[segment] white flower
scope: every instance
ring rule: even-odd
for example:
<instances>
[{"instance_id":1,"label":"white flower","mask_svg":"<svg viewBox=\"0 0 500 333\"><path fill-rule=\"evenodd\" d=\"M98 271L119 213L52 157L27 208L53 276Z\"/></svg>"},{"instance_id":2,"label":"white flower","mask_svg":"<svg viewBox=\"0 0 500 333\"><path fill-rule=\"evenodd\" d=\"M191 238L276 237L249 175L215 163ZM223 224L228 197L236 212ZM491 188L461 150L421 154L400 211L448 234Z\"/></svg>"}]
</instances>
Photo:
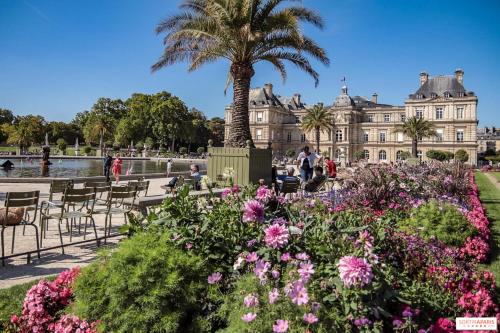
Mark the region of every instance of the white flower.
<instances>
[{"instance_id":1,"label":"white flower","mask_svg":"<svg viewBox=\"0 0 500 333\"><path fill-rule=\"evenodd\" d=\"M227 179L231 178L233 177L235 172L233 168L231 167L226 167L223 172L223 177Z\"/></svg>"},{"instance_id":2,"label":"white flower","mask_svg":"<svg viewBox=\"0 0 500 333\"><path fill-rule=\"evenodd\" d=\"M233 266L234 271L235 270L237 270L241 267L245 260L243 257L238 257L238 258Z\"/></svg>"}]
</instances>

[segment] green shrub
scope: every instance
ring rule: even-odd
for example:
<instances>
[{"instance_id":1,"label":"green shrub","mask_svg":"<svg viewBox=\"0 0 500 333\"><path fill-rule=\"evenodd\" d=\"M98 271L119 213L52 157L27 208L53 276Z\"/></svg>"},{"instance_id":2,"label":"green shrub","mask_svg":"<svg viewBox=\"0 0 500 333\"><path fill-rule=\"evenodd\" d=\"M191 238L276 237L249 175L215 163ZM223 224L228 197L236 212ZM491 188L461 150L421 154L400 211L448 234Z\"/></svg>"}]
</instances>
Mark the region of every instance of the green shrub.
<instances>
[{"instance_id":1,"label":"green shrub","mask_svg":"<svg viewBox=\"0 0 500 333\"><path fill-rule=\"evenodd\" d=\"M444 161L446 158L446 156L444 152L439 150L430 150L426 152L426 156L430 159L441 161Z\"/></svg>"},{"instance_id":2,"label":"green shrub","mask_svg":"<svg viewBox=\"0 0 500 333\"><path fill-rule=\"evenodd\" d=\"M455 154L455 159L460 162L464 162L468 161L469 157L468 153L464 150L463 149L459 149Z\"/></svg>"},{"instance_id":3,"label":"green shrub","mask_svg":"<svg viewBox=\"0 0 500 333\"><path fill-rule=\"evenodd\" d=\"M290 158L292 158L296 156L296 153L294 149L293 148L289 148L288 150L287 148L285 155Z\"/></svg>"},{"instance_id":4,"label":"green shrub","mask_svg":"<svg viewBox=\"0 0 500 333\"><path fill-rule=\"evenodd\" d=\"M441 204L434 200L422 205L412 211L410 217L399 222L399 230L411 233L416 233L427 240L433 236L447 245L456 246L461 246L466 238L475 234L476 230L467 220L465 216L454 206L450 204Z\"/></svg>"},{"instance_id":5,"label":"green shrub","mask_svg":"<svg viewBox=\"0 0 500 333\"><path fill-rule=\"evenodd\" d=\"M179 153L182 154L182 155L187 154L188 150L186 147L180 147L179 149Z\"/></svg>"},{"instance_id":6,"label":"green shrub","mask_svg":"<svg viewBox=\"0 0 500 333\"><path fill-rule=\"evenodd\" d=\"M201 296L205 291L206 275L203 262L200 258L173 247L170 233L160 233L146 232L140 233L122 243L116 251L105 252L98 261L85 268L75 284L76 301L73 308L74 312L90 320L102 320L102 332L203 332L208 331L199 316L201 309Z\"/></svg>"},{"instance_id":7,"label":"green shrub","mask_svg":"<svg viewBox=\"0 0 500 333\"><path fill-rule=\"evenodd\" d=\"M92 149L90 146L85 146L83 149L84 153L87 155L89 155L91 153Z\"/></svg>"},{"instance_id":8,"label":"green shrub","mask_svg":"<svg viewBox=\"0 0 500 333\"><path fill-rule=\"evenodd\" d=\"M66 150L67 146L67 142L62 138L58 138L60 139L57 139L56 143L58 148L61 152L64 152Z\"/></svg>"},{"instance_id":9,"label":"green shrub","mask_svg":"<svg viewBox=\"0 0 500 333\"><path fill-rule=\"evenodd\" d=\"M205 152L205 148L203 147L198 147L197 149L197 153L200 154L204 153Z\"/></svg>"}]
</instances>

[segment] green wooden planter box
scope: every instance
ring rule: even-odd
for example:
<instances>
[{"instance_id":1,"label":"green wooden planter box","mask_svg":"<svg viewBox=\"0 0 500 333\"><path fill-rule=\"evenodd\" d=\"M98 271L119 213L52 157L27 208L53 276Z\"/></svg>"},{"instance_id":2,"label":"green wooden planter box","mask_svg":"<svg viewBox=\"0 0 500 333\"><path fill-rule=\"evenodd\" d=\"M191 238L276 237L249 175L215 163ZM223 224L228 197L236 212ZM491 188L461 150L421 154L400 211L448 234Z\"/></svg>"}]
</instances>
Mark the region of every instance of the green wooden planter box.
<instances>
[{"instance_id":1,"label":"green wooden planter box","mask_svg":"<svg viewBox=\"0 0 500 333\"><path fill-rule=\"evenodd\" d=\"M207 173L211 180L214 181L221 179L226 168L233 168L234 172L234 183L243 186L250 184L257 184L260 179L264 179L267 184L271 184L272 153L272 149L240 148L208 147L208 158Z\"/></svg>"}]
</instances>

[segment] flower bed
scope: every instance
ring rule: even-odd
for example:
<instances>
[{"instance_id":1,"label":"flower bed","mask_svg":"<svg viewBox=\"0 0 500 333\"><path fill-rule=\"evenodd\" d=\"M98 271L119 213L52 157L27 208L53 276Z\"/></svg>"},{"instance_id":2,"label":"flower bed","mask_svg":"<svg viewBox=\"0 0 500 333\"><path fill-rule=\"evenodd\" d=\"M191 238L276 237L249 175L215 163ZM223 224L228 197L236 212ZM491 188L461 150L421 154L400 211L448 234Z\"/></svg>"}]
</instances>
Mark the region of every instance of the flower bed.
<instances>
[{"instance_id":1,"label":"flower bed","mask_svg":"<svg viewBox=\"0 0 500 333\"><path fill-rule=\"evenodd\" d=\"M71 323L80 323L70 312L94 322L105 318L95 329L105 332L130 330L154 332L411 332L454 332L454 319L458 316L500 316L495 293L495 280L491 273L480 269L478 264L488 258L490 233L486 216L479 200L472 173L458 165L431 164L427 166L382 167L360 170L346 185L345 189L313 198L286 199L275 195L267 188L231 188L224 191L223 199L194 199L182 192L175 200L167 198L157 215L149 216L146 225L139 226L133 218L131 231L139 233L83 271L75 286L76 306L66 307L68 315L49 318L51 332L58 327L70 327L64 332L72 332ZM28 319L24 314L15 322L20 328ZM423 218L427 220L421 229L416 222ZM461 242L460 234L471 235ZM163 272L163 261L169 268ZM66 304L56 303L58 309Z\"/></svg>"}]
</instances>

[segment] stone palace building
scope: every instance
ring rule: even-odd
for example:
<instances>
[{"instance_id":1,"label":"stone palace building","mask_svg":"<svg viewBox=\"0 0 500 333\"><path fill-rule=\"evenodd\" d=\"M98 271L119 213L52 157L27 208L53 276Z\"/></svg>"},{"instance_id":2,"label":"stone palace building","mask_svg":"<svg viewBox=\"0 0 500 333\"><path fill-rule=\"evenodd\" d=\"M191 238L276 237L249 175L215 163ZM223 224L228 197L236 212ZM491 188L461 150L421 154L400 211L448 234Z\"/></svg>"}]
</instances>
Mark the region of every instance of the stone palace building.
<instances>
[{"instance_id":1,"label":"stone palace building","mask_svg":"<svg viewBox=\"0 0 500 333\"><path fill-rule=\"evenodd\" d=\"M334 100L332 105L327 107L333 115L334 127L332 131L321 133L320 152L338 160L342 157L347 161L353 161L355 151L363 151L366 159L372 163L397 161L403 151L411 151L411 139L394 131L396 125L401 124L409 117L415 116L427 119L434 124L437 132L436 137L424 138L418 145L418 154L426 161L426 151L433 149L454 152L460 149L466 150L469 155L468 163L477 164L477 143L476 136L478 99L473 92L465 90L463 82L464 72L460 69L455 71L455 75L430 77L425 71L419 74L420 87L406 99L403 107L379 103L377 94L373 94L370 99L359 96L350 96L347 87L343 86L340 93ZM300 93L290 98L285 98L275 94L272 84L267 84L263 87L250 90L249 113L251 131L255 146L265 149L270 141L275 155L282 155L289 149L294 149L297 155L306 144L313 150L316 146L315 135L312 131L308 133L301 129L301 121L311 106L302 102ZM225 109L226 137L231 127L232 105Z\"/></svg>"}]
</instances>

